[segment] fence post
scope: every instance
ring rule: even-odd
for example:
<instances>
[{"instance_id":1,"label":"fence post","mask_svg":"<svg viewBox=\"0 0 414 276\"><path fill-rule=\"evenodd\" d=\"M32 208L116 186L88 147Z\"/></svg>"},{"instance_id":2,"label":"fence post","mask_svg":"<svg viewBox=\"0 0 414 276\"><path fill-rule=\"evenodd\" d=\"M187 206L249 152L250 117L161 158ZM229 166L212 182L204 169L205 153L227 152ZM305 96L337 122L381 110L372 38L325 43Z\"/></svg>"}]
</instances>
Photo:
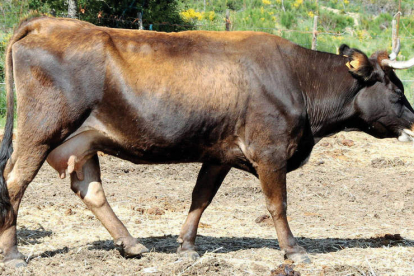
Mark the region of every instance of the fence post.
<instances>
[{"instance_id":1,"label":"fence post","mask_svg":"<svg viewBox=\"0 0 414 276\"><path fill-rule=\"evenodd\" d=\"M68 3L68 17L71 18L76 18L77 14L77 0L69 0Z\"/></svg>"},{"instance_id":2,"label":"fence post","mask_svg":"<svg viewBox=\"0 0 414 276\"><path fill-rule=\"evenodd\" d=\"M226 18L225 25L226 31L230 31L231 24L230 19L230 12L228 8L226 11Z\"/></svg>"},{"instance_id":3,"label":"fence post","mask_svg":"<svg viewBox=\"0 0 414 276\"><path fill-rule=\"evenodd\" d=\"M392 49L394 50L397 44L397 37L398 39L397 32L396 21L394 18L392 21Z\"/></svg>"},{"instance_id":4,"label":"fence post","mask_svg":"<svg viewBox=\"0 0 414 276\"><path fill-rule=\"evenodd\" d=\"M318 16L314 16L313 32L312 35L313 35L312 42L312 50L316 50L317 46L317 20Z\"/></svg>"},{"instance_id":5,"label":"fence post","mask_svg":"<svg viewBox=\"0 0 414 276\"><path fill-rule=\"evenodd\" d=\"M396 24L397 32L397 37L398 39L399 32L399 28L400 18L402 14L401 11L401 0L399 0L399 10L397 14L397 26Z\"/></svg>"},{"instance_id":6,"label":"fence post","mask_svg":"<svg viewBox=\"0 0 414 276\"><path fill-rule=\"evenodd\" d=\"M138 20L139 30L143 30L142 17L142 13L140 12L138 12Z\"/></svg>"}]
</instances>

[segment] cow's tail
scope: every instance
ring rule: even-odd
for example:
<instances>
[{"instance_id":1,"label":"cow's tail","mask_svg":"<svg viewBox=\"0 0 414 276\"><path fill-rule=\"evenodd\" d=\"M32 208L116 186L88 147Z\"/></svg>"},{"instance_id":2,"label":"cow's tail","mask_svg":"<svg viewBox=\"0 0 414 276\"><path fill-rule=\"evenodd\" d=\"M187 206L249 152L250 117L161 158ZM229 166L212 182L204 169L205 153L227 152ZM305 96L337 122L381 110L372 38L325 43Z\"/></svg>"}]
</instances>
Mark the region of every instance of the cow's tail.
<instances>
[{"instance_id":1,"label":"cow's tail","mask_svg":"<svg viewBox=\"0 0 414 276\"><path fill-rule=\"evenodd\" d=\"M6 52L5 69L6 98L7 104L6 123L5 125L3 138L1 142L0 153L0 229L9 226L4 224L11 222L10 218L14 215L13 209L11 204L6 182L4 176L4 172L7 162L11 156L13 149L12 141L13 135L14 111L14 99L13 84L14 80L13 75L13 70L12 47L15 42L26 36L29 31L27 25L28 24L21 24L16 30L8 45Z\"/></svg>"}]
</instances>

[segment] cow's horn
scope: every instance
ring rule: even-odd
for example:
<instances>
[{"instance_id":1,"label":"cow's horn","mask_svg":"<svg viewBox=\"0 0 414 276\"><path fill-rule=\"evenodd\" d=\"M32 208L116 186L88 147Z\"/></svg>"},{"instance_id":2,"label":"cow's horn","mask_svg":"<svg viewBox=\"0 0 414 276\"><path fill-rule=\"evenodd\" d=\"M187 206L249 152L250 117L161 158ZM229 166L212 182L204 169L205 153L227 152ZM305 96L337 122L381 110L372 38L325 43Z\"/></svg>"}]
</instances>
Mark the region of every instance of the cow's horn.
<instances>
[{"instance_id":1,"label":"cow's horn","mask_svg":"<svg viewBox=\"0 0 414 276\"><path fill-rule=\"evenodd\" d=\"M407 61L396 61L396 58L400 50L400 39L398 38L394 47L391 54L389 55L389 59L384 59L380 62L383 67L387 67L395 69L406 69L414 66L414 58L411 59Z\"/></svg>"},{"instance_id":2,"label":"cow's horn","mask_svg":"<svg viewBox=\"0 0 414 276\"><path fill-rule=\"evenodd\" d=\"M381 61L381 65L385 67L389 67L395 69L407 69L414 66L414 58L411 59L407 61L399 61L388 59L384 59Z\"/></svg>"}]
</instances>

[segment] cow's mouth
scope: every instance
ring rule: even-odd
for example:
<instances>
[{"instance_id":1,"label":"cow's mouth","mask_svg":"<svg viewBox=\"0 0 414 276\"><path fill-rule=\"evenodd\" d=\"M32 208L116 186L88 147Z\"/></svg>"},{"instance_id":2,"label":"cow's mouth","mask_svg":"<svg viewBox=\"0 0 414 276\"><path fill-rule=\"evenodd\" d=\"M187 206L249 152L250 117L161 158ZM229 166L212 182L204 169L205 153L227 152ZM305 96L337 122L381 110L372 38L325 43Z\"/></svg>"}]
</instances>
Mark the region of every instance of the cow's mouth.
<instances>
[{"instance_id":1,"label":"cow's mouth","mask_svg":"<svg viewBox=\"0 0 414 276\"><path fill-rule=\"evenodd\" d=\"M408 129L403 129L399 137L398 138L399 141L404 142L409 142L414 141L414 132L412 130Z\"/></svg>"}]
</instances>

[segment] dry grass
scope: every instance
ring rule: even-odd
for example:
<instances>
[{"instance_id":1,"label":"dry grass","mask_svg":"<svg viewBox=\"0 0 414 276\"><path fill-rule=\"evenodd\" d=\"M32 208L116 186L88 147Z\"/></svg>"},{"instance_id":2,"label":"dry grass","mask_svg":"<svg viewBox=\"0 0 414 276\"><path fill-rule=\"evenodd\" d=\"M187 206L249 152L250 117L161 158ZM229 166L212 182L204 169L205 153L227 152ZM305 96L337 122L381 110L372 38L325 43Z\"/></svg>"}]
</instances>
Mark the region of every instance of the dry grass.
<instances>
[{"instance_id":1,"label":"dry grass","mask_svg":"<svg viewBox=\"0 0 414 276\"><path fill-rule=\"evenodd\" d=\"M18 225L19 249L30 259L29 266L16 271L6 269L5 274L10 275L242 275L268 275L284 261L278 246L273 226L266 220L256 224L256 218L267 213L258 180L244 172L232 170L212 204L203 216L197 243L201 258L195 262L179 258L176 254L176 239L189 207L191 192L200 166L196 164L181 165L137 166L105 155L101 160L104 186L109 200L115 211L133 235L140 238L142 243L153 250L141 259L124 260L117 252L108 233L70 190L68 180L60 180L52 169L45 165L33 183L29 187L23 200ZM288 175L288 201L290 226L300 242L308 251L313 262L305 265L299 264L294 269L305 275L412 275L414 268L414 224L413 220L414 176L414 146L392 140L378 140L359 133L343 133L322 141L317 145L311 159L306 166ZM347 147L343 142L344 138L352 140L355 144ZM385 234L400 234L402 238L390 236Z\"/></svg>"}]
</instances>

